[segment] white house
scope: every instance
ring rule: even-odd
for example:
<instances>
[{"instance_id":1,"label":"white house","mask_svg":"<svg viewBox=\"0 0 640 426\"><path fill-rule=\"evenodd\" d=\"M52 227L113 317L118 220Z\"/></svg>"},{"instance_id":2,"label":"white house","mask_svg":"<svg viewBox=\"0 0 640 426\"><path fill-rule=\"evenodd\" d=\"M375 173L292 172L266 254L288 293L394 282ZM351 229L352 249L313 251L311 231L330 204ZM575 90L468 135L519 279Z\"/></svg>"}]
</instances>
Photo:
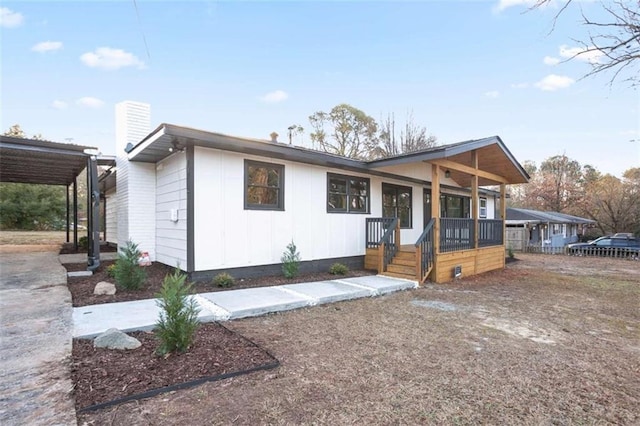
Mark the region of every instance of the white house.
<instances>
[{"instance_id":1,"label":"white house","mask_svg":"<svg viewBox=\"0 0 640 426\"><path fill-rule=\"evenodd\" d=\"M430 274L438 282L449 280L452 266L462 266L464 275L504 267L504 209L505 183L526 183L529 177L498 136L449 145L375 161L359 161L274 141L243 138L162 123L149 133L149 105L124 101L116 106L117 136L117 186L107 196L107 208L111 213L111 221L107 220L107 235L116 235L119 246L131 239L155 261L178 267L191 274L192 279L205 279L225 270L238 278L279 272L282 253L292 240L301 254L303 270L326 270L334 261L360 267L365 263L381 272L422 281ZM501 184L501 192L486 190L481 186ZM403 251L411 254L414 263L400 261ZM117 199L117 222L109 207Z\"/></svg>"}]
</instances>

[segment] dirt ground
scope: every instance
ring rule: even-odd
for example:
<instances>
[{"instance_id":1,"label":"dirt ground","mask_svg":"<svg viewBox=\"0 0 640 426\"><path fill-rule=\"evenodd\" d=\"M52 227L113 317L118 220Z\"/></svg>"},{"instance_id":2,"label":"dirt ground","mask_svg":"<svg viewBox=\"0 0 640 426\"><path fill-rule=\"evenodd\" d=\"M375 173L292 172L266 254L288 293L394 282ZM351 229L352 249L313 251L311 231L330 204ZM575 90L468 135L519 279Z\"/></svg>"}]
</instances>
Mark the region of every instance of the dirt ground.
<instances>
[{"instance_id":1,"label":"dirt ground","mask_svg":"<svg viewBox=\"0 0 640 426\"><path fill-rule=\"evenodd\" d=\"M80 424L126 424L149 425L190 424L479 424L640 424L640 262L617 260L538 255L519 255L520 261L509 265L508 269L465 279L449 285L429 285L416 290L225 323L271 352L282 363L279 369L201 386L80 416Z\"/></svg>"}]
</instances>

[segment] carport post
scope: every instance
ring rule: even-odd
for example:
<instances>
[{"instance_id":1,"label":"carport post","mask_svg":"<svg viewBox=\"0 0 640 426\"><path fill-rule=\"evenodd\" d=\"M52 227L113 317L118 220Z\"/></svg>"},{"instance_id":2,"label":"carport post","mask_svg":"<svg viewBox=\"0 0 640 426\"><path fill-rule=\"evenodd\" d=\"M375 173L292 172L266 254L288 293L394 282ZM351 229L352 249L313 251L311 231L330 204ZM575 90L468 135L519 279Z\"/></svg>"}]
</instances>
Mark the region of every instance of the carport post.
<instances>
[{"instance_id":1,"label":"carport post","mask_svg":"<svg viewBox=\"0 0 640 426\"><path fill-rule=\"evenodd\" d=\"M66 186L66 242L69 243L70 241L70 201L69 192L70 186L68 183Z\"/></svg>"},{"instance_id":2,"label":"carport post","mask_svg":"<svg viewBox=\"0 0 640 426\"><path fill-rule=\"evenodd\" d=\"M78 250L78 208L77 185L77 176L73 182L73 196L74 214L73 229L74 251Z\"/></svg>"},{"instance_id":3,"label":"carport post","mask_svg":"<svg viewBox=\"0 0 640 426\"><path fill-rule=\"evenodd\" d=\"M88 240L88 270L95 271L100 265L100 210L100 193L98 184L97 163L97 157L92 155L87 160L87 198Z\"/></svg>"}]
</instances>

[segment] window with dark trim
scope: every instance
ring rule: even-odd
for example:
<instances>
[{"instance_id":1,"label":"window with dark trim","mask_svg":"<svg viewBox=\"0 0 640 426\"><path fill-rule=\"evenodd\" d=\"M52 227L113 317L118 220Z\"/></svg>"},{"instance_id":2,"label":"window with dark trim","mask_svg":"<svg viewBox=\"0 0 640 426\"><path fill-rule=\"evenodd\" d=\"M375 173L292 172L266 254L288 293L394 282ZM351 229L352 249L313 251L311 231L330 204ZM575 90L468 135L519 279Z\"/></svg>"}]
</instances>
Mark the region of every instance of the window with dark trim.
<instances>
[{"instance_id":1,"label":"window with dark trim","mask_svg":"<svg viewBox=\"0 0 640 426\"><path fill-rule=\"evenodd\" d=\"M284 210L284 165L245 160L245 186L244 208L250 210Z\"/></svg>"},{"instance_id":2,"label":"window with dark trim","mask_svg":"<svg viewBox=\"0 0 640 426\"><path fill-rule=\"evenodd\" d=\"M327 212L332 213L369 213L370 187L370 178L364 178L327 173Z\"/></svg>"},{"instance_id":3,"label":"window with dark trim","mask_svg":"<svg viewBox=\"0 0 640 426\"><path fill-rule=\"evenodd\" d=\"M412 228L412 188L408 187L382 183L382 209L383 217L398 217L400 220L400 228Z\"/></svg>"}]
</instances>

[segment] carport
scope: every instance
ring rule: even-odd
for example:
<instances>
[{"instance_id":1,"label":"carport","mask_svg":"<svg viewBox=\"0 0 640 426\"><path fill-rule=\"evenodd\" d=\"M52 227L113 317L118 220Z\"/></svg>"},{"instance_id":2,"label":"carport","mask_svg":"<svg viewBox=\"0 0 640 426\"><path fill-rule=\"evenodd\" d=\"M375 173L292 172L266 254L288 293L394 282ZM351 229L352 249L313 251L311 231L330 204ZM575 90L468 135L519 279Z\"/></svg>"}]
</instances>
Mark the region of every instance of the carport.
<instances>
[{"instance_id":1,"label":"carport","mask_svg":"<svg viewBox=\"0 0 640 426\"><path fill-rule=\"evenodd\" d=\"M78 248L78 196L77 177L86 167L87 171L87 226L88 250L87 269L96 270L100 264L99 232L100 234L99 213L100 194L98 186L98 164L97 149L93 147L0 135L0 182L55 185L64 185L66 189L66 240L70 243L70 233L72 227L74 249ZM71 201L73 202L73 224L70 223ZM70 188L72 194L70 198Z\"/></svg>"}]
</instances>

